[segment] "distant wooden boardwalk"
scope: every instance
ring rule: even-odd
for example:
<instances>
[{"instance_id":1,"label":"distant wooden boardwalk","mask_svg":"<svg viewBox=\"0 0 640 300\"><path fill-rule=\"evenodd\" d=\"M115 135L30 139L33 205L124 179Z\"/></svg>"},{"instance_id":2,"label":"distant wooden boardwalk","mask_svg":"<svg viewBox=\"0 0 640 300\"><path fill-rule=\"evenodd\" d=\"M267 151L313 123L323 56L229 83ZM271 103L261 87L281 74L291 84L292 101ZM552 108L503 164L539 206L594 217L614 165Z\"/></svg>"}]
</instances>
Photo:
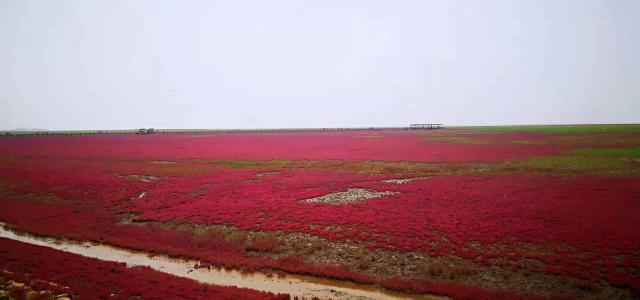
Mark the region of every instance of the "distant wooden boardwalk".
<instances>
[{"instance_id":1,"label":"distant wooden boardwalk","mask_svg":"<svg viewBox=\"0 0 640 300\"><path fill-rule=\"evenodd\" d=\"M428 124L410 124L409 129L440 129L444 128L444 125L442 124L426 123Z\"/></svg>"},{"instance_id":2,"label":"distant wooden boardwalk","mask_svg":"<svg viewBox=\"0 0 640 300\"><path fill-rule=\"evenodd\" d=\"M43 135L47 136L52 135L82 135L105 134L142 134L146 135L153 134L195 134L218 133L269 133L280 132L284 133L325 131L329 132L338 131L369 131L392 130L431 130L444 128L444 124L412 124L406 127L355 127L333 128L285 128L263 129L155 129L151 128L147 129L117 130L94 130L72 131L0 131L0 136L14 136L37 135Z\"/></svg>"}]
</instances>

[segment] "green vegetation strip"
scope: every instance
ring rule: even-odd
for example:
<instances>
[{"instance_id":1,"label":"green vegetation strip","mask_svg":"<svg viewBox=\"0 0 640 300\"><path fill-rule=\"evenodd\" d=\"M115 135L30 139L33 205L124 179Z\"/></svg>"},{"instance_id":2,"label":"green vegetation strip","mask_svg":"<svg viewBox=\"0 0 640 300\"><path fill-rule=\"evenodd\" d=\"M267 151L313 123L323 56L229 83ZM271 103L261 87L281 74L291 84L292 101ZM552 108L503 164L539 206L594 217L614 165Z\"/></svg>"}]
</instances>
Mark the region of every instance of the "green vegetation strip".
<instances>
[{"instance_id":1,"label":"green vegetation strip","mask_svg":"<svg viewBox=\"0 0 640 300\"><path fill-rule=\"evenodd\" d=\"M20 161L22 157L13 155L9 155L7 156L0 156L0 163L16 163Z\"/></svg>"},{"instance_id":2,"label":"green vegetation strip","mask_svg":"<svg viewBox=\"0 0 640 300\"><path fill-rule=\"evenodd\" d=\"M16 190L19 188L23 188L29 184L25 182L21 183L9 183L0 181L0 196L8 199L20 201L28 201L44 203L49 204L63 204L70 203L70 200L60 198L52 192L36 193L23 193Z\"/></svg>"},{"instance_id":3,"label":"green vegetation strip","mask_svg":"<svg viewBox=\"0 0 640 300\"><path fill-rule=\"evenodd\" d=\"M569 151L572 154L584 155L597 156L620 157L625 158L640 158L640 148L617 148L609 149L606 148L602 149L577 149Z\"/></svg>"},{"instance_id":4,"label":"green vegetation strip","mask_svg":"<svg viewBox=\"0 0 640 300\"><path fill-rule=\"evenodd\" d=\"M592 125L536 125L502 126L471 127L467 127L470 129L478 129L487 132L500 132L523 131L545 133L576 133L599 132L619 132L640 131L640 124L596 124Z\"/></svg>"},{"instance_id":5,"label":"green vegetation strip","mask_svg":"<svg viewBox=\"0 0 640 300\"><path fill-rule=\"evenodd\" d=\"M516 161L519 165L528 167L550 169L602 169L604 170L624 167L625 162L617 159L608 158L590 157L560 156L545 156L543 157L536 157L521 161Z\"/></svg>"},{"instance_id":6,"label":"green vegetation strip","mask_svg":"<svg viewBox=\"0 0 640 300\"><path fill-rule=\"evenodd\" d=\"M299 161L224 161L223 165L227 167L240 168L250 167L270 169L274 170L282 168L295 168L312 169L324 171L332 171L377 174L394 174L406 177L450 175L456 174L503 173L521 173L551 175L617 176L632 177L640 176L640 169L637 162L628 160L625 156L602 156L598 155L590 156L571 154L562 156L543 156L497 162L426 163L408 162L360 161L339 161L335 160ZM631 155L623 151L623 155Z\"/></svg>"}]
</instances>

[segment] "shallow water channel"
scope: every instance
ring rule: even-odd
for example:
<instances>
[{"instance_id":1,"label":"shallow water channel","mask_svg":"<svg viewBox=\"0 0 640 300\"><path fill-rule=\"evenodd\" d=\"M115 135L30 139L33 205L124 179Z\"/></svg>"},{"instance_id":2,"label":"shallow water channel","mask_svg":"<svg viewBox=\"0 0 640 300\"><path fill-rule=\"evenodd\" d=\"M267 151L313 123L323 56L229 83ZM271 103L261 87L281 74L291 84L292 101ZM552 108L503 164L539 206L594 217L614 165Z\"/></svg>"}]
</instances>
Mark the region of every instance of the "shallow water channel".
<instances>
[{"instance_id":1,"label":"shallow water channel","mask_svg":"<svg viewBox=\"0 0 640 300\"><path fill-rule=\"evenodd\" d=\"M96 258L101 260L125 263L129 266L146 266L161 272L195 280L202 283L251 289L275 293L284 293L306 299L314 297L321 299L447 299L446 297L431 295L414 295L384 290L371 286L336 280L307 276L289 274L284 277L272 276L270 277L262 273L254 273L244 274L234 270L195 268L199 261L174 258L162 255L152 256L146 253L123 248L89 242L78 243L80 242L41 237L16 232L6 228L0 221L0 237L35 245L43 246L88 257Z\"/></svg>"}]
</instances>

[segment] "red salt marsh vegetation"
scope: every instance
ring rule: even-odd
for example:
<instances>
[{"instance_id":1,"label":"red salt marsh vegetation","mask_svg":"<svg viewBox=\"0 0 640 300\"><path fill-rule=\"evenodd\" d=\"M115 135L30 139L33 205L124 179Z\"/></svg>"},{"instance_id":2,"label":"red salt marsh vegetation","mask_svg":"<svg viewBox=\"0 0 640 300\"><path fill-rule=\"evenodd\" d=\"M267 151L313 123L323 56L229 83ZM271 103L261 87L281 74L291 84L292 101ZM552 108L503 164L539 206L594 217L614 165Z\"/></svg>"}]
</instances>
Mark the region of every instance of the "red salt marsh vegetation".
<instances>
[{"instance_id":1,"label":"red salt marsh vegetation","mask_svg":"<svg viewBox=\"0 0 640 300\"><path fill-rule=\"evenodd\" d=\"M248 271L297 273L353 281L407 292L437 294L463 299L518 298L637 298L640 292L640 161L640 126L576 126L459 128L430 131L385 130L324 132L158 134L148 135L113 134L70 136L7 136L0 139L0 220L17 231L81 241L93 241L154 253L198 259L211 265Z\"/></svg>"},{"instance_id":2,"label":"red salt marsh vegetation","mask_svg":"<svg viewBox=\"0 0 640 300\"><path fill-rule=\"evenodd\" d=\"M0 293L3 293L2 299L57 299L140 299L289 299L286 295L276 295L245 289L199 284L191 280L172 276L140 267L129 268L122 264L97 260L46 248L0 238Z\"/></svg>"}]
</instances>

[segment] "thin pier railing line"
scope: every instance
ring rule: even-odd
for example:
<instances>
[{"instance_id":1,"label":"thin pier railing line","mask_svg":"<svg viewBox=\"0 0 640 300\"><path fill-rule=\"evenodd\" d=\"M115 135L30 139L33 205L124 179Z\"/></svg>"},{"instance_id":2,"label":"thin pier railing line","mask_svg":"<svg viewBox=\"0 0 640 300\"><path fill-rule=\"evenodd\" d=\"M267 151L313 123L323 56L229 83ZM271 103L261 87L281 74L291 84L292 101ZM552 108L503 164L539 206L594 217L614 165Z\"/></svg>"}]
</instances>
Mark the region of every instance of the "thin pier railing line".
<instances>
[{"instance_id":1,"label":"thin pier railing line","mask_svg":"<svg viewBox=\"0 0 640 300\"><path fill-rule=\"evenodd\" d=\"M444 128L444 124L413 124L403 127L346 127L324 128L281 128L259 129L163 129L145 128L134 130L97 130L75 131L28 131L24 132L16 131L0 131L0 136L18 136L41 135L47 136L52 135L56 136L63 135L83 135L106 134L189 134L212 133L261 133L314 132L318 131L323 132L348 131L367 131L390 130L434 130Z\"/></svg>"}]
</instances>

